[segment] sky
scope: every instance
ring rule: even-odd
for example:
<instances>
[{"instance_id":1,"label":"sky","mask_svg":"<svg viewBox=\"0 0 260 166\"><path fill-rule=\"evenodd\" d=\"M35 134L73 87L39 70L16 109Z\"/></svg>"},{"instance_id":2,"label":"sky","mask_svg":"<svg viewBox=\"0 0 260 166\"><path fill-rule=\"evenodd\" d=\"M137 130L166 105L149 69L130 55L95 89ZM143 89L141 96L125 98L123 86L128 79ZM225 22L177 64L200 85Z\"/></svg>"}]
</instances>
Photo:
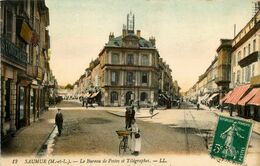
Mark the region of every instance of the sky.
<instances>
[{"instance_id":1,"label":"sky","mask_svg":"<svg viewBox=\"0 0 260 166\"><path fill-rule=\"evenodd\" d=\"M109 32L114 32L115 36L121 36L123 24L126 24L126 16L131 10L135 15L135 30L141 30L141 36L147 39L153 35L156 40L156 46L162 58L171 66L173 79L178 81L182 91L186 91L195 84L199 75L203 74L214 58L217 55L216 50L220 43L220 38L231 39L234 37L234 24L236 24L236 32L239 32L253 16L253 0L152 0L59 0L46 0L46 4L49 8L50 22L49 28L51 40L51 57L50 64L59 85L74 84L84 72L91 60L97 58L100 51L108 41Z\"/></svg>"}]
</instances>

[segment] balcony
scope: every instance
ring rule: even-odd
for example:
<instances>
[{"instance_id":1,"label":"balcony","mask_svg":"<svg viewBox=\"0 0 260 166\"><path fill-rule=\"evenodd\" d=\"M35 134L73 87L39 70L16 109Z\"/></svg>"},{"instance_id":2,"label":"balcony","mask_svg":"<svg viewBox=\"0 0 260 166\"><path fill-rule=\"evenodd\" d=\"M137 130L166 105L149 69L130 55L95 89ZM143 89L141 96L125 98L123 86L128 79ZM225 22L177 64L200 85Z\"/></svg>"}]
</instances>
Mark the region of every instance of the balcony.
<instances>
[{"instance_id":1,"label":"balcony","mask_svg":"<svg viewBox=\"0 0 260 166\"><path fill-rule=\"evenodd\" d=\"M258 59L258 51L256 51L252 53L240 60L238 63L240 66L240 67L244 67L249 65L257 61Z\"/></svg>"},{"instance_id":2,"label":"balcony","mask_svg":"<svg viewBox=\"0 0 260 166\"><path fill-rule=\"evenodd\" d=\"M18 65L23 66L21 67L26 67L27 61L27 53L20 48L18 47L13 43L9 40L2 36L0 37L1 43L1 55L7 59L9 61Z\"/></svg>"},{"instance_id":3,"label":"balcony","mask_svg":"<svg viewBox=\"0 0 260 166\"><path fill-rule=\"evenodd\" d=\"M215 83L219 85L223 84L230 83L230 79L229 79L226 77L220 76L215 78Z\"/></svg>"}]
</instances>

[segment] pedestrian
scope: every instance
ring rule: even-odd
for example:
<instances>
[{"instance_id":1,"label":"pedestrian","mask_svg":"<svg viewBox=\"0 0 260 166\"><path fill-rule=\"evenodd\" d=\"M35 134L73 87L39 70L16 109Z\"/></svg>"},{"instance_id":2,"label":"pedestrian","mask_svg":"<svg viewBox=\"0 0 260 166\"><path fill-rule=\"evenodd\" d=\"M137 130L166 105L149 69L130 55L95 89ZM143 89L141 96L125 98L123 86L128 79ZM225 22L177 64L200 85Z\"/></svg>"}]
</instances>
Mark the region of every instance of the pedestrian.
<instances>
[{"instance_id":1,"label":"pedestrian","mask_svg":"<svg viewBox=\"0 0 260 166\"><path fill-rule=\"evenodd\" d=\"M60 136L63 128L63 116L61 112L61 110L62 109L58 108L58 112L56 113L55 120L55 124L57 125L58 131L58 136Z\"/></svg>"},{"instance_id":2,"label":"pedestrian","mask_svg":"<svg viewBox=\"0 0 260 166\"><path fill-rule=\"evenodd\" d=\"M88 104L89 100L88 97L85 97L85 102L86 108L88 108Z\"/></svg>"},{"instance_id":3,"label":"pedestrian","mask_svg":"<svg viewBox=\"0 0 260 166\"><path fill-rule=\"evenodd\" d=\"M201 109L200 108L200 105L198 101L197 106L197 110Z\"/></svg>"},{"instance_id":4,"label":"pedestrian","mask_svg":"<svg viewBox=\"0 0 260 166\"><path fill-rule=\"evenodd\" d=\"M140 107L139 100L137 100L137 112L140 112Z\"/></svg>"},{"instance_id":5,"label":"pedestrian","mask_svg":"<svg viewBox=\"0 0 260 166\"><path fill-rule=\"evenodd\" d=\"M85 97L83 95L82 100L82 107L84 107L85 101Z\"/></svg>"},{"instance_id":6,"label":"pedestrian","mask_svg":"<svg viewBox=\"0 0 260 166\"><path fill-rule=\"evenodd\" d=\"M133 151L132 155L138 156L140 152L141 148L141 142L140 131L137 124L135 120L133 120L131 124L131 150Z\"/></svg>"},{"instance_id":7,"label":"pedestrian","mask_svg":"<svg viewBox=\"0 0 260 166\"><path fill-rule=\"evenodd\" d=\"M130 125L134 119L135 121L135 111L133 106L131 106L130 109Z\"/></svg>"},{"instance_id":8,"label":"pedestrian","mask_svg":"<svg viewBox=\"0 0 260 166\"><path fill-rule=\"evenodd\" d=\"M212 105L211 101L209 101L208 106L210 111L211 111L211 107Z\"/></svg>"},{"instance_id":9,"label":"pedestrian","mask_svg":"<svg viewBox=\"0 0 260 166\"><path fill-rule=\"evenodd\" d=\"M125 128L127 129L131 127L131 123L130 114L130 107L126 107L125 118Z\"/></svg>"}]
</instances>

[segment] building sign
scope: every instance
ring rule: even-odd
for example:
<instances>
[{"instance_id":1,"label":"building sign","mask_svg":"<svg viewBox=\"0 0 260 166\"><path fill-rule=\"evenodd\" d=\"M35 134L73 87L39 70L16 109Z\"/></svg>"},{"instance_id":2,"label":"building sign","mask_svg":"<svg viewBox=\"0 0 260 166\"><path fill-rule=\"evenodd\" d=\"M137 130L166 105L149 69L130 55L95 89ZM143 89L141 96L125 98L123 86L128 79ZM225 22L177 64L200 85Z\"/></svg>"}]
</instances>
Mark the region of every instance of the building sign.
<instances>
[{"instance_id":1,"label":"building sign","mask_svg":"<svg viewBox=\"0 0 260 166\"><path fill-rule=\"evenodd\" d=\"M23 21L20 33L20 36L28 43L30 43L31 42L32 34L31 28L29 27L27 23Z\"/></svg>"},{"instance_id":2,"label":"building sign","mask_svg":"<svg viewBox=\"0 0 260 166\"><path fill-rule=\"evenodd\" d=\"M242 164L244 163L245 156L247 151L248 145L252 130L252 123L228 117L219 116L217 127L216 129L212 147L210 153L211 156L217 158L224 159L233 162L233 163Z\"/></svg>"}]
</instances>

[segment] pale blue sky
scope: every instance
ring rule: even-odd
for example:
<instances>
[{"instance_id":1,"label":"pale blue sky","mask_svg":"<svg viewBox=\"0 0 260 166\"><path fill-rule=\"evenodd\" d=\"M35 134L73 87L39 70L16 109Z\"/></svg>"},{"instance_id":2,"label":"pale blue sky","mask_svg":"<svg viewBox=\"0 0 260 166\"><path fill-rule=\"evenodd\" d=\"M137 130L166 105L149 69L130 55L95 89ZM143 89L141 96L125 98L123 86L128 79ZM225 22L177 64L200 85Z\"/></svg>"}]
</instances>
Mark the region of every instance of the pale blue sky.
<instances>
[{"instance_id":1,"label":"pale blue sky","mask_svg":"<svg viewBox=\"0 0 260 166\"><path fill-rule=\"evenodd\" d=\"M236 24L237 32L252 18L252 0L76 0L45 0L50 12L50 24L49 28L51 37L51 67L60 85L64 85L68 83L73 83L84 73L84 69L88 67L89 62L97 57L100 51L108 40L108 34L113 31L116 37L122 34L122 25L126 23L126 16L131 9L135 16L135 30L140 29L142 37L147 39L151 36L155 36L156 40L156 46L161 56L170 66L173 71L172 74L173 78L178 81L183 91L187 90L198 80L198 76L202 74L210 64L216 54L216 49L220 42L220 38L232 38L234 24Z\"/></svg>"}]
</instances>

